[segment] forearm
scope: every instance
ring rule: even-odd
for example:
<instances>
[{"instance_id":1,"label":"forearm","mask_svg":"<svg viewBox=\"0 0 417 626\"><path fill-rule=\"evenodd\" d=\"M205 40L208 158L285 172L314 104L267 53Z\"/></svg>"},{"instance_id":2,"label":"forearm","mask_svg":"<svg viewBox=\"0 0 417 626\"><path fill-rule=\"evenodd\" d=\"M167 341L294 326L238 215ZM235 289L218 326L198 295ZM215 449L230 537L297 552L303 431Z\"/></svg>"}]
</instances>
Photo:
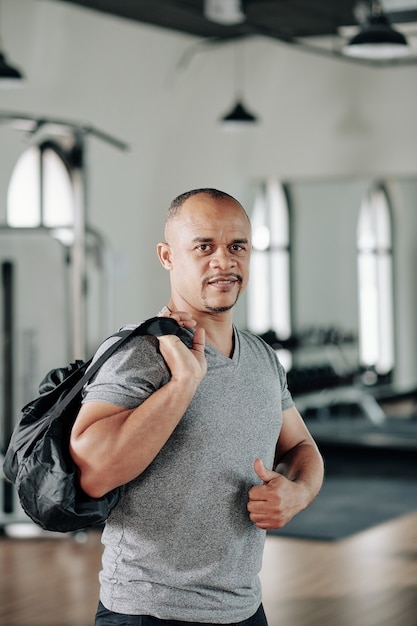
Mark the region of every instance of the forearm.
<instances>
[{"instance_id":1,"label":"forearm","mask_svg":"<svg viewBox=\"0 0 417 626\"><path fill-rule=\"evenodd\" d=\"M315 498L319 492L323 481L324 471L324 465L322 457L313 440L307 440L299 443L289 450L281 455L278 449L275 459L274 468L276 472L281 474L291 481L297 483L304 488L305 497L302 508L307 507Z\"/></svg>"},{"instance_id":2,"label":"forearm","mask_svg":"<svg viewBox=\"0 0 417 626\"><path fill-rule=\"evenodd\" d=\"M117 412L101 414L103 403L94 403L94 407L89 407L90 402L84 405L74 426L71 438L71 453L80 471L81 486L91 496L98 497L116 487L128 482L143 472L156 456L166 442L181 419L193 397L199 382L191 378L180 380L173 378L165 385L159 389L134 410L121 409ZM108 410L114 409L110 404Z\"/></svg>"}]
</instances>

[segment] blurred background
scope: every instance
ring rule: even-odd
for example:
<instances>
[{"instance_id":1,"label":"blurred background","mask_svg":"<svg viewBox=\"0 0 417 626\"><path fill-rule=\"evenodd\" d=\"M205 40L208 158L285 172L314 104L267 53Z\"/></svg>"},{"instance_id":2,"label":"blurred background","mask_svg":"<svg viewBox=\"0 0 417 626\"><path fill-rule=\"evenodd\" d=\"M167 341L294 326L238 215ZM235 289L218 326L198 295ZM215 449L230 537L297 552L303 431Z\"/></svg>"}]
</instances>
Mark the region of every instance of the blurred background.
<instances>
[{"instance_id":1,"label":"blurred background","mask_svg":"<svg viewBox=\"0 0 417 626\"><path fill-rule=\"evenodd\" d=\"M90 355L103 338L123 325L153 316L166 302L169 278L158 264L155 248L162 236L167 207L175 195L196 187L217 187L235 196L245 207L253 222L254 244L251 286L237 306L235 324L259 334L277 350L287 370L290 389L332 468L335 457L350 465L352 456L364 450L383 474L386 454L403 475L413 473L417 438L416 403L417 378L417 113L417 0L387 0L382 3L351 0L117 0L0 0L0 250L1 284L0 439L3 452L21 407L36 395L40 379L50 369ZM0 526L25 520L10 485L1 482Z\"/></svg>"}]
</instances>

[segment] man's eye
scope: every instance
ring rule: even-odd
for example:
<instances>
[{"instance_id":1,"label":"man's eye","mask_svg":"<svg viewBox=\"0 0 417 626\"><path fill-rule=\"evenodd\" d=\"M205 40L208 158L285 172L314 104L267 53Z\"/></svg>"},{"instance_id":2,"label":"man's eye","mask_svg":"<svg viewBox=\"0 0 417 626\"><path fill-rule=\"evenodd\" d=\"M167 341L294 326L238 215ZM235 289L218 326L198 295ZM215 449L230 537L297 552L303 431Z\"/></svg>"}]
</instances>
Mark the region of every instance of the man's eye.
<instances>
[{"instance_id":1,"label":"man's eye","mask_svg":"<svg viewBox=\"0 0 417 626\"><path fill-rule=\"evenodd\" d=\"M238 252L246 250L245 249L245 247L240 244L234 244L231 246L231 250Z\"/></svg>"},{"instance_id":2,"label":"man's eye","mask_svg":"<svg viewBox=\"0 0 417 626\"><path fill-rule=\"evenodd\" d=\"M208 244L201 244L196 248L199 250L205 252L210 250L210 245Z\"/></svg>"}]
</instances>

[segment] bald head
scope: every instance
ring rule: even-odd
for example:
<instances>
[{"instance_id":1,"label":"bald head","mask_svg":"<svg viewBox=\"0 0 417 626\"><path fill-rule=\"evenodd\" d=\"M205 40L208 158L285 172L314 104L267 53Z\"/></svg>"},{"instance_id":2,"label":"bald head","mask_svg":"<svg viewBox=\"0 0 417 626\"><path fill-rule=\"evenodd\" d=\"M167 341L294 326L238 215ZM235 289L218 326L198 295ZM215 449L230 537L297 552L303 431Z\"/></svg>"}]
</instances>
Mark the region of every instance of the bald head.
<instances>
[{"instance_id":1,"label":"bald head","mask_svg":"<svg viewBox=\"0 0 417 626\"><path fill-rule=\"evenodd\" d=\"M248 215L243 207L234 197L227 193L213 188L200 188L188 191L177 196L171 203L168 210L165 226L165 238L168 239L169 226L172 220L179 216L186 201L191 198L198 195L206 195L209 199L213 200L233 202L239 207L250 224L250 221Z\"/></svg>"}]
</instances>

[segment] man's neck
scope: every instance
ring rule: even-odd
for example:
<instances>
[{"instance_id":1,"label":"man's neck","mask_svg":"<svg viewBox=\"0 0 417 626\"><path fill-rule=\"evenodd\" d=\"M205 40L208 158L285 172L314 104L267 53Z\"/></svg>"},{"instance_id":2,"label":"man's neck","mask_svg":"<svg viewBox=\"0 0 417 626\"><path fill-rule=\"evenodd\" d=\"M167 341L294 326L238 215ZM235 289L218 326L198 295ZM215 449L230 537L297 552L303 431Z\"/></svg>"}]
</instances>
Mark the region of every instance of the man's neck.
<instances>
[{"instance_id":1,"label":"man's neck","mask_svg":"<svg viewBox=\"0 0 417 626\"><path fill-rule=\"evenodd\" d=\"M233 326L227 330L228 331L211 333L206 331L206 341L213 347L221 353L230 359L233 355L234 347L234 343Z\"/></svg>"},{"instance_id":2,"label":"man's neck","mask_svg":"<svg viewBox=\"0 0 417 626\"><path fill-rule=\"evenodd\" d=\"M197 321L197 325L205 329L206 337L206 341L217 350L229 358L233 355L234 346L233 323L233 315L232 310L223 312L202 312L192 311L193 318ZM168 306L172 310L179 310L171 300Z\"/></svg>"},{"instance_id":3,"label":"man's neck","mask_svg":"<svg viewBox=\"0 0 417 626\"><path fill-rule=\"evenodd\" d=\"M213 347L228 358L232 358L234 347L234 342L232 318L231 312L205 314L197 319L198 325L204 328L206 333L206 341Z\"/></svg>"}]
</instances>

